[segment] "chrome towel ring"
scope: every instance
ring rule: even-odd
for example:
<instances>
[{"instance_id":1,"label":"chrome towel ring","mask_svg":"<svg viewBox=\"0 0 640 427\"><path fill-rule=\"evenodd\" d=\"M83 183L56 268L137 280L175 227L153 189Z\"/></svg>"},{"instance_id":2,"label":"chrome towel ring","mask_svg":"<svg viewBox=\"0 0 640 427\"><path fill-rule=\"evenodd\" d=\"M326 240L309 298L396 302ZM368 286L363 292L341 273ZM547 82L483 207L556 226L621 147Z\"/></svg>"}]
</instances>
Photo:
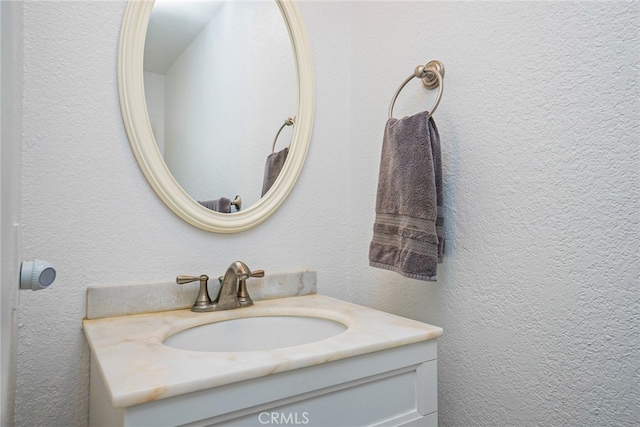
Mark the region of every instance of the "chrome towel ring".
<instances>
[{"instance_id":1,"label":"chrome towel ring","mask_svg":"<svg viewBox=\"0 0 640 427\"><path fill-rule=\"evenodd\" d=\"M421 79L424 87L431 90L432 89L439 88L434 106L429 113L429 117L431 117L437 108L441 99L443 90L444 66L439 60L434 60L429 62L424 66L420 65L415 68L414 73L404 80L393 96L389 109L388 115L389 119L393 117L393 108L396 100L399 94L409 81L411 81L414 77Z\"/></svg>"},{"instance_id":2,"label":"chrome towel ring","mask_svg":"<svg viewBox=\"0 0 640 427\"><path fill-rule=\"evenodd\" d=\"M277 133L274 139L272 146L272 153L276 152L275 151L275 146L278 138L285 126L291 126L295 124L295 119L290 117L287 117L284 122L284 123L280 128Z\"/></svg>"}]
</instances>

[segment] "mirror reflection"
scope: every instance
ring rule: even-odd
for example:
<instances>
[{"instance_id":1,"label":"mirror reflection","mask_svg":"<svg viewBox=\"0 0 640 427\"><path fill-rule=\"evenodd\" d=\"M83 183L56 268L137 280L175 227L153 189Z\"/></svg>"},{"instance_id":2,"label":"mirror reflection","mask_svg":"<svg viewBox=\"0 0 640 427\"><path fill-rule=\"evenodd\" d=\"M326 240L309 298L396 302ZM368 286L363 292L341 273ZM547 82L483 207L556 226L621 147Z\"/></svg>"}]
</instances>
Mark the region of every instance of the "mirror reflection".
<instances>
[{"instance_id":1,"label":"mirror reflection","mask_svg":"<svg viewBox=\"0 0 640 427\"><path fill-rule=\"evenodd\" d=\"M155 0L146 37L144 61L144 85L147 108L152 129L159 151L175 180L191 197L209 209L230 213L247 208L259 200L273 182L284 162L295 124L292 117L297 109L297 76L292 48L286 24L275 1L199 1ZM291 125L282 124L291 119Z\"/></svg>"}]
</instances>

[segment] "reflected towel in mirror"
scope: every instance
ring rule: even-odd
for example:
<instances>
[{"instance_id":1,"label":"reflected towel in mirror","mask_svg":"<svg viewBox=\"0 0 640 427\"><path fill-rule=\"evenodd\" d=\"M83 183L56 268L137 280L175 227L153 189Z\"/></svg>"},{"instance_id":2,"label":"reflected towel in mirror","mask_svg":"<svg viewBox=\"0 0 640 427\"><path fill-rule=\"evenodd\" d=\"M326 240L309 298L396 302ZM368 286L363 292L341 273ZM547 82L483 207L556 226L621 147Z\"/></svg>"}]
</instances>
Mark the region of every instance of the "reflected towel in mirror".
<instances>
[{"instance_id":1,"label":"reflected towel in mirror","mask_svg":"<svg viewBox=\"0 0 640 427\"><path fill-rule=\"evenodd\" d=\"M222 196L221 198L212 200L204 201L198 201L198 203L207 208L214 211L222 213L231 213L231 200Z\"/></svg>"},{"instance_id":2,"label":"reflected towel in mirror","mask_svg":"<svg viewBox=\"0 0 640 427\"><path fill-rule=\"evenodd\" d=\"M265 195L271 187L280 173L282 169L288 154L289 149L290 148L286 147L278 152L271 153L266 159L262 191L261 196Z\"/></svg>"},{"instance_id":3,"label":"reflected towel in mirror","mask_svg":"<svg viewBox=\"0 0 640 427\"><path fill-rule=\"evenodd\" d=\"M434 121L426 111L402 119L390 118L385 126L380 167L373 238L370 247L369 256L370 266L394 271L406 277L429 281L437 281L437 263L442 261L444 251L442 166L439 134Z\"/></svg>"}]
</instances>

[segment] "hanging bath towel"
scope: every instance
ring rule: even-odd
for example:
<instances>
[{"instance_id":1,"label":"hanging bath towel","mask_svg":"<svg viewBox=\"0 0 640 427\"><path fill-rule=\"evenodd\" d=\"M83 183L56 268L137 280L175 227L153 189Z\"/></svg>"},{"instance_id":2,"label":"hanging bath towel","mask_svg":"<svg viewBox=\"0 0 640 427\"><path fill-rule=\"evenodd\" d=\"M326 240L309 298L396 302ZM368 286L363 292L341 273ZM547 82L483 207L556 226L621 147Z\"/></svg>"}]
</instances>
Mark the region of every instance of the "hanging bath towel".
<instances>
[{"instance_id":1,"label":"hanging bath towel","mask_svg":"<svg viewBox=\"0 0 640 427\"><path fill-rule=\"evenodd\" d=\"M429 281L437 281L437 264L442 261L444 250L443 218L442 214L443 198L441 156L439 135L434 121L427 111L399 119L390 118L385 126L379 175L373 238L370 245L369 256L370 266L391 270L410 278Z\"/></svg>"}]
</instances>

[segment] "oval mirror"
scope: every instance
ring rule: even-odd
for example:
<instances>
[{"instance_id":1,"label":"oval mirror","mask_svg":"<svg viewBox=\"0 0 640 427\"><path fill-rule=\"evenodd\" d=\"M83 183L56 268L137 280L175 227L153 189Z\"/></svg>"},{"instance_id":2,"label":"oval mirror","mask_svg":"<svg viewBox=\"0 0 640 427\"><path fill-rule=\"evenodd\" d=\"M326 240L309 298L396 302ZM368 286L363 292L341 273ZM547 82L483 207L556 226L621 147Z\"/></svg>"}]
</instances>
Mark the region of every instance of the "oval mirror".
<instances>
[{"instance_id":1,"label":"oval mirror","mask_svg":"<svg viewBox=\"0 0 640 427\"><path fill-rule=\"evenodd\" d=\"M304 163L312 130L314 103L313 71L309 45L300 13L294 1L178 1L159 0L156 6L153 1L131 0L126 9L120 39L118 70L120 101L124 122L132 149L140 167L154 191L172 211L189 223L204 230L226 233L239 232L255 226L267 219L283 202L295 184Z\"/></svg>"}]
</instances>

